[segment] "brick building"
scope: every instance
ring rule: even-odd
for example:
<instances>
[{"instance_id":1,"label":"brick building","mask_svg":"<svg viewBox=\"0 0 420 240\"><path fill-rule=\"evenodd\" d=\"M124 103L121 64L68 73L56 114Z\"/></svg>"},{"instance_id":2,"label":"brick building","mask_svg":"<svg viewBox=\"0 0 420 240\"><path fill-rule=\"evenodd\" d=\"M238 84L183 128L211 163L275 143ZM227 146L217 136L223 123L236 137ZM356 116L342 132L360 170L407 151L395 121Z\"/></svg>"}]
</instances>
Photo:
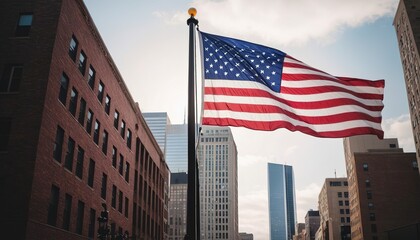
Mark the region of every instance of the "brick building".
<instances>
[{"instance_id":1,"label":"brick building","mask_svg":"<svg viewBox=\"0 0 420 240\"><path fill-rule=\"evenodd\" d=\"M127 231L138 239L163 239L167 230L167 189L169 171L162 152L153 137L142 116L139 108L132 98L82 0L2 0L0 4L0 112L0 189L2 194L0 208L1 233L13 233L13 239L96 239L98 227L97 218L102 210L101 203L108 206L111 232L115 233Z\"/></svg>"}]
</instances>

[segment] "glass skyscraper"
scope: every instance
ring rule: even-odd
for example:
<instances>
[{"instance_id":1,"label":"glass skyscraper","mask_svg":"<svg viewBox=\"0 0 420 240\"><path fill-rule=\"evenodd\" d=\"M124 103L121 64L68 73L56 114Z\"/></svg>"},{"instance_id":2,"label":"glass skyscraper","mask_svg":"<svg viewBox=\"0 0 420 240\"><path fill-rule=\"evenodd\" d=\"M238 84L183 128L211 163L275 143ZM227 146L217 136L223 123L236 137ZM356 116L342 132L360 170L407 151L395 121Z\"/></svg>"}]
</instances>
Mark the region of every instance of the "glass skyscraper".
<instances>
[{"instance_id":1,"label":"glass skyscraper","mask_svg":"<svg viewBox=\"0 0 420 240\"><path fill-rule=\"evenodd\" d=\"M155 138L163 153L165 154L166 136L167 129L170 124L170 121L168 116L166 112L145 112L147 113L142 113L143 116L154 137Z\"/></svg>"},{"instance_id":2,"label":"glass skyscraper","mask_svg":"<svg viewBox=\"0 0 420 240\"><path fill-rule=\"evenodd\" d=\"M294 178L292 166L272 163L268 163L268 185L269 213L270 235L270 240L288 240L292 239L295 233L296 215L296 206L295 199Z\"/></svg>"}]
</instances>

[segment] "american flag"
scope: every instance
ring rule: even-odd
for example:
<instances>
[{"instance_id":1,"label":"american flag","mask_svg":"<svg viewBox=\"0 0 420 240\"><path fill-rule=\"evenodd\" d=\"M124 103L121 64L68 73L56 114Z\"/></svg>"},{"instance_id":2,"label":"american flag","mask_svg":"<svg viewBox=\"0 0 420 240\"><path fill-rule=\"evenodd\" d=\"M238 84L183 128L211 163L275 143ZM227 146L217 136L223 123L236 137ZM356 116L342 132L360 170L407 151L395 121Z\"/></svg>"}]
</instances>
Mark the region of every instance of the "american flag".
<instances>
[{"instance_id":1,"label":"american flag","mask_svg":"<svg viewBox=\"0 0 420 240\"><path fill-rule=\"evenodd\" d=\"M309 66L279 50L245 41L199 32L201 46L204 77L204 91L202 125L239 126L257 130L265 130L269 131L281 128L285 128L291 131L297 131L317 137L338 138L364 134L373 134L383 139L383 132L381 128L381 112L383 105L384 80L370 81L368 80L333 76Z\"/></svg>"}]
</instances>

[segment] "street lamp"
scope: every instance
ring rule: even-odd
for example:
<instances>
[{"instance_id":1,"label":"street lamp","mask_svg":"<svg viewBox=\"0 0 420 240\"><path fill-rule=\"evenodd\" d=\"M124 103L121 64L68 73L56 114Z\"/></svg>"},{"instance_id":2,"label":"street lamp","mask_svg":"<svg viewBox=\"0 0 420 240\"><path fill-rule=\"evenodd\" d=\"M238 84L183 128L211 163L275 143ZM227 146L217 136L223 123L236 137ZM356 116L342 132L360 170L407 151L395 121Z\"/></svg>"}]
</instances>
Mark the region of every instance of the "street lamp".
<instances>
[{"instance_id":1,"label":"street lamp","mask_svg":"<svg viewBox=\"0 0 420 240\"><path fill-rule=\"evenodd\" d=\"M108 219L109 212L105 203L102 203L103 210L101 212L100 217L97 218L99 224L98 235L99 239L104 240L106 240L108 235L109 235L110 230L108 224L109 217Z\"/></svg>"}]
</instances>

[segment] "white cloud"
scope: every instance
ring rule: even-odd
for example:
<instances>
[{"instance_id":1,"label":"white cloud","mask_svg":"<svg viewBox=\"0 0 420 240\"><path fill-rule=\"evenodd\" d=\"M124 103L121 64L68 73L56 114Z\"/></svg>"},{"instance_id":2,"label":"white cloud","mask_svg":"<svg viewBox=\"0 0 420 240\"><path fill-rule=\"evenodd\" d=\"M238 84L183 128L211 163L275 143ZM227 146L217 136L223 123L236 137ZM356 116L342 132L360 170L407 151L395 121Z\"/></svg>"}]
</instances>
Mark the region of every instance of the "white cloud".
<instances>
[{"instance_id":1,"label":"white cloud","mask_svg":"<svg viewBox=\"0 0 420 240\"><path fill-rule=\"evenodd\" d=\"M410 117L409 114L405 114L395 118L385 119L383 122L383 128L385 135L386 138L398 138L399 146L404 149L405 152L414 152L415 148L412 130Z\"/></svg>"},{"instance_id":2,"label":"white cloud","mask_svg":"<svg viewBox=\"0 0 420 240\"><path fill-rule=\"evenodd\" d=\"M369 1L361 0L346 1L326 0L315 1L309 0L289 1L291 0L263 0L259 1L251 0L197 0L190 5L198 9L197 18L200 22L203 31L213 32L218 34L241 38L250 39L267 43L284 45L294 43L303 43L313 40L318 40L327 41L334 37L334 33L336 33L344 27L357 27L364 23L373 21L383 16L392 16L395 12L399 0L373 0ZM177 22L185 24L185 12L181 13L178 12L170 14L159 14L160 17L172 23Z\"/></svg>"},{"instance_id":3,"label":"white cloud","mask_svg":"<svg viewBox=\"0 0 420 240\"><path fill-rule=\"evenodd\" d=\"M244 232L253 233L255 239L268 239L269 226L268 219L268 197L267 190L262 189L262 190L247 193L239 196L238 208L239 210L239 231Z\"/></svg>"},{"instance_id":4,"label":"white cloud","mask_svg":"<svg viewBox=\"0 0 420 240\"><path fill-rule=\"evenodd\" d=\"M303 222L306 214L309 209L318 209L318 197L321 190L322 186L319 185L315 183L312 183L300 189L296 189L296 194L297 216L297 221L299 222Z\"/></svg>"}]
</instances>

